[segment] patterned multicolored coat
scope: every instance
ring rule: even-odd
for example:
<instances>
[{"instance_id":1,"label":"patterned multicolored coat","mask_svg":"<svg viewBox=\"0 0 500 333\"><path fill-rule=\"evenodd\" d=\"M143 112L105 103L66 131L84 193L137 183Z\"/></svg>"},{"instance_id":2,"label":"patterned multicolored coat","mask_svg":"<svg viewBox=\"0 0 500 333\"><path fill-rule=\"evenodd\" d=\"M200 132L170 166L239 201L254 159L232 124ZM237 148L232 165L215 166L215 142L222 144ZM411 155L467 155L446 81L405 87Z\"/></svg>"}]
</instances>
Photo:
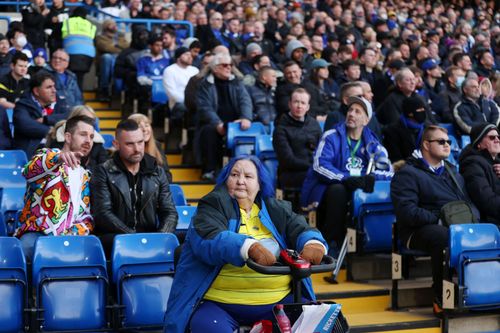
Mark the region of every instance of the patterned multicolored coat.
<instances>
[{"instance_id":1,"label":"patterned multicolored coat","mask_svg":"<svg viewBox=\"0 0 500 333\"><path fill-rule=\"evenodd\" d=\"M93 219L90 213L90 196L89 185L90 175L88 171L84 170L80 199L79 210L76 214L76 218L72 218L75 214L71 196L67 166L59 161L61 150L44 148L37 151L33 157L24 168L23 175L27 180L27 191L25 197L25 205L19 219L22 225L16 230L15 236L19 237L28 232L41 232L47 235L88 235L93 229Z\"/></svg>"}]
</instances>

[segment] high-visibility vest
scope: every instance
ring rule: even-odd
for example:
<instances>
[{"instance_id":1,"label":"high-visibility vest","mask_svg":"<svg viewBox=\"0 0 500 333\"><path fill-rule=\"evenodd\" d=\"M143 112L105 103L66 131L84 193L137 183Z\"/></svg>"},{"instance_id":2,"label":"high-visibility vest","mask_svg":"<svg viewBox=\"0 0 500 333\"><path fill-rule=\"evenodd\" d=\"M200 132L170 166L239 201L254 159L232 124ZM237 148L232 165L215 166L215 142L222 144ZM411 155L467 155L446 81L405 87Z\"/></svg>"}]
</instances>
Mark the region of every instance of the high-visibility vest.
<instances>
[{"instance_id":1,"label":"high-visibility vest","mask_svg":"<svg viewBox=\"0 0 500 333\"><path fill-rule=\"evenodd\" d=\"M94 43L94 39L96 32L96 27L89 21L80 17L72 17L63 21L61 32L62 32L63 44L64 48L69 55L86 55L94 58L96 53Z\"/></svg>"}]
</instances>

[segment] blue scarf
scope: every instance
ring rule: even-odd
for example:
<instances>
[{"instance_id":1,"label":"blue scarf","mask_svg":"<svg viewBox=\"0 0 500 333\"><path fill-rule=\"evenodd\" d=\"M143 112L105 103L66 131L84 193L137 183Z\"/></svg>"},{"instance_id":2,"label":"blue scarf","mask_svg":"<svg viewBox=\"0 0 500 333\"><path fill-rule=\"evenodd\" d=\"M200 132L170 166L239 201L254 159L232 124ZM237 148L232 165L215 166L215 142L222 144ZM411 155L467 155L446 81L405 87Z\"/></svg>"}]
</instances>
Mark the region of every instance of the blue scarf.
<instances>
[{"instance_id":1,"label":"blue scarf","mask_svg":"<svg viewBox=\"0 0 500 333\"><path fill-rule=\"evenodd\" d=\"M420 145L423 132L425 125L425 123L418 123L415 121L406 117L404 113L400 114L400 119L406 128L413 129L417 129L419 130L416 141L415 142L415 148L418 149L420 148Z\"/></svg>"}]
</instances>

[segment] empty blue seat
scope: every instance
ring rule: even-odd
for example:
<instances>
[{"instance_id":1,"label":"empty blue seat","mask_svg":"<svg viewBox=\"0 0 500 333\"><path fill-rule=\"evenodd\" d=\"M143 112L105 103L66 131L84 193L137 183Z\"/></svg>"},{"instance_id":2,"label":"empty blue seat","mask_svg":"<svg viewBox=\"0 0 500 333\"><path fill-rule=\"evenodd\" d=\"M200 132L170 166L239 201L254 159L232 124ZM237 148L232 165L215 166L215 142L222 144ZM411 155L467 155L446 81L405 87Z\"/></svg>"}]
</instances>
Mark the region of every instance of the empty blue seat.
<instances>
[{"instance_id":1,"label":"empty blue seat","mask_svg":"<svg viewBox=\"0 0 500 333\"><path fill-rule=\"evenodd\" d=\"M0 237L0 330L2 332L8 332L17 333L23 331L23 315L27 297L27 284L26 263L21 244L17 238L11 237Z\"/></svg>"},{"instance_id":2,"label":"empty blue seat","mask_svg":"<svg viewBox=\"0 0 500 333\"><path fill-rule=\"evenodd\" d=\"M196 212L197 207L193 206L176 206L176 208L178 215L178 223L176 229L178 231L187 231L191 222L192 217L193 217Z\"/></svg>"},{"instance_id":3,"label":"empty blue seat","mask_svg":"<svg viewBox=\"0 0 500 333\"><path fill-rule=\"evenodd\" d=\"M27 162L27 157L25 152L21 150L0 150L0 169L22 169Z\"/></svg>"},{"instance_id":4,"label":"empty blue seat","mask_svg":"<svg viewBox=\"0 0 500 333\"><path fill-rule=\"evenodd\" d=\"M114 136L111 134L101 134L104 140L104 142L103 146L105 149L109 149L113 148L113 144Z\"/></svg>"},{"instance_id":5,"label":"empty blue seat","mask_svg":"<svg viewBox=\"0 0 500 333\"><path fill-rule=\"evenodd\" d=\"M22 175L20 169L6 170L8 169L0 169L0 189L2 189L2 194L0 198L0 214L3 215L5 224L8 226L8 234L12 234L17 222L18 212L23 209L24 201L24 197L26 189L26 180Z\"/></svg>"},{"instance_id":6,"label":"empty blue seat","mask_svg":"<svg viewBox=\"0 0 500 333\"><path fill-rule=\"evenodd\" d=\"M438 125L441 127L446 129L448 133L448 135L452 135L455 136L457 132L456 131L455 127L453 123L439 123Z\"/></svg>"},{"instance_id":7,"label":"empty blue seat","mask_svg":"<svg viewBox=\"0 0 500 333\"><path fill-rule=\"evenodd\" d=\"M449 229L449 266L458 272L459 297L458 302L459 307L472 308L485 308L500 307L500 284L499 280L500 272L500 233L497 226L493 224L482 223L478 224L470 224L452 225Z\"/></svg>"},{"instance_id":8,"label":"empty blue seat","mask_svg":"<svg viewBox=\"0 0 500 333\"><path fill-rule=\"evenodd\" d=\"M168 100L168 97L165 90L163 86L163 81L160 79L153 79L152 90L152 97L151 101L154 103L161 104L167 104Z\"/></svg>"},{"instance_id":9,"label":"empty blue seat","mask_svg":"<svg viewBox=\"0 0 500 333\"><path fill-rule=\"evenodd\" d=\"M457 139L453 135L449 135L449 138L451 141L452 142L450 146L451 154L452 154L456 162L461 152L461 148L458 143Z\"/></svg>"},{"instance_id":10,"label":"empty blue seat","mask_svg":"<svg viewBox=\"0 0 500 333\"><path fill-rule=\"evenodd\" d=\"M174 205L179 206L187 206L187 202L182 188L180 185L176 184L171 184L170 183L169 188L172 194L172 199L174 203Z\"/></svg>"},{"instance_id":11,"label":"empty blue seat","mask_svg":"<svg viewBox=\"0 0 500 333\"><path fill-rule=\"evenodd\" d=\"M361 190L355 190L353 197L353 220L358 231L361 231L363 235L362 246L364 252L377 252L390 251L392 247L392 225L395 221L394 209L390 195L390 181L376 181L373 193L366 193Z\"/></svg>"},{"instance_id":12,"label":"empty blue seat","mask_svg":"<svg viewBox=\"0 0 500 333\"><path fill-rule=\"evenodd\" d=\"M5 223L3 214L0 214L0 236L7 236L7 228ZM1 199L1 195L0 193L0 197Z\"/></svg>"},{"instance_id":13,"label":"empty blue seat","mask_svg":"<svg viewBox=\"0 0 500 333\"><path fill-rule=\"evenodd\" d=\"M125 328L136 328L156 326L161 327L162 325L173 280L174 266L174 251L179 244L175 235L162 233L141 233L135 234L117 235L114 240L112 259L112 265L113 281L116 285L117 291L118 304L123 306L121 326Z\"/></svg>"},{"instance_id":14,"label":"empty blue seat","mask_svg":"<svg viewBox=\"0 0 500 333\"><path fill-rule=\"evenodd\" d=\"M232 152L233 156L248 155L254 154L256 143L256 138L261 135L266 134L266 130L264 125L259 122L253 122L250 128L246 130L242 130L240 127L240 123L229 123L227 131L227 148Z\"/></svg>"},{"instance_id":15,"label":"empty blue seat","mask_svg":"<svg viewBox=\"0 0 500 333\"><path fill-rule=\"evenodd\" d=\"M42 236L36 240L32 268L32 279L33 285L36 290L36 307L42 320L40 324L43 331L82 330L97 330L107 326L106 314L107 288L108 283L105 257L102 246L98 238L94 236Z\"/></svg>"}]
</instances>

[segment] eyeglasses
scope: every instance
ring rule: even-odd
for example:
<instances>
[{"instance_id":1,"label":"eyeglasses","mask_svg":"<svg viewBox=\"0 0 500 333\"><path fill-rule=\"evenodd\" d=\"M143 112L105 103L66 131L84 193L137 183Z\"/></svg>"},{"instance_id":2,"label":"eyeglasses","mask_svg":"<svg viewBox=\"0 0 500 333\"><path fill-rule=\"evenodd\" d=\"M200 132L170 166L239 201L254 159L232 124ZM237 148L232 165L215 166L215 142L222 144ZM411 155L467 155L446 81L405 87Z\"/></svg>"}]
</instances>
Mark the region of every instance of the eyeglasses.
<instances>
[{"instance_id":1,"label":"eyeglasses","mask_svg":"<svg viewBox=\"0 0 500 333\"><path fill-rule=\"evenodd\" d=\"M56 57L52 57L53 60L57 60L65 62L67 62L70 60L65 58L54 56Z\"/></svg>"},{"instance_id":2,"label":"eyeglasses","mask_svg":"<svg viewBox=\"0 0 500 333\"><path fill-rule=\"evenodd\" d=\"M433 142L437 142L440 145L445 146L443 145L447 144L451 146L452 141L450 140L441 139L438 139L434 140L425 140L431 143Z\"/></svg>"},{"instance_id":3,"label":"eyeglasses","mask_svg":"<svg viewBox=\"0 0 500 333\"><path fill-rule=\"evenodd\" d=\"M217 65L225 68L231 68L232 66L232 64L226 64L222 63Z\"/></svg>"},{"instance_id":4,"label":"eyeglasses","mask_svg":"<svg viewBox=\"0 0 500 333\"><path fill-rule=\"evenodd\" d=\"M500 135L491 135L487 136L490 141L494 141L495 139L499 139L500 141Z\"/></svg>"}]
</instances>

